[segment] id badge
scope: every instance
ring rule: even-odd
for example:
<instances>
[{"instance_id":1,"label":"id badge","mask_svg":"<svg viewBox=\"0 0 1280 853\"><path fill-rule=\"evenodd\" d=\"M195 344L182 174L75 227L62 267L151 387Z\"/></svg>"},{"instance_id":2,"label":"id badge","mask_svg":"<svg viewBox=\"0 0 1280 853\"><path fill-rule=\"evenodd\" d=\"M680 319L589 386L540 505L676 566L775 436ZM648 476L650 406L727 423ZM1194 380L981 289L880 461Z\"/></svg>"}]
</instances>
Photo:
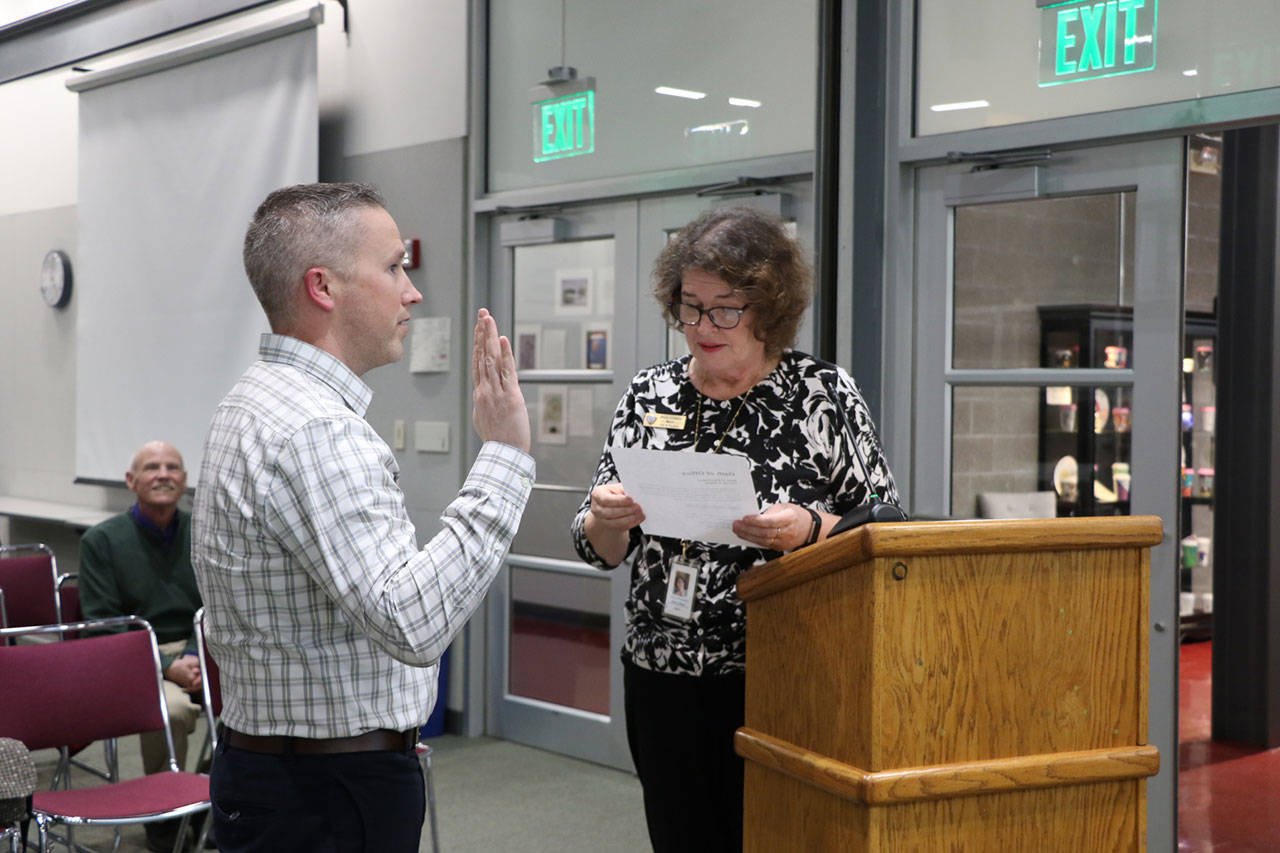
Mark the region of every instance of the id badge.
<instances>
[{"instance_id":1,"label":"id badge","mask_svg":"<svg viewBox=\"0 0 1280 853\"><path fill-rule=\"evenodd\" d=\"M675 561L671 565L669 575L667 593L664 605L664 616L684 621L691 618L697 591L699 568L691 563Z\"/></svg>"}]
</instances>

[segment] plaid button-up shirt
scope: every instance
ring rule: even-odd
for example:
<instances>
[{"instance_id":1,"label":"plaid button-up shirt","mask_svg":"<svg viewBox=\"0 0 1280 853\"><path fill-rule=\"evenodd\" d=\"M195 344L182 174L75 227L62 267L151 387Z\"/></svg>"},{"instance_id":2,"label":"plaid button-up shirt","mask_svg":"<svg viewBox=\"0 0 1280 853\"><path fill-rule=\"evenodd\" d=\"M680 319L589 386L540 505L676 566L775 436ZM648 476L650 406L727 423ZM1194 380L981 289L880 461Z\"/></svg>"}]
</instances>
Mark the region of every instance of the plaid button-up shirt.
<instances>
[{"instance_id":1,"label":"plaid button-up shirt","mask_svg":"<svg viewBox=\"0 0 1280 853\"><path fill-rule=\"evenodd\" d=\"M443 529L420 550L397 480L399 466L387 445L363 418L373 393L354 373L330 354L291 337L264 334L259 356L218 407L206 442L193 513L192 559L205 604L208 645L221 670L225 725L248 734L320 738L349 736L377 728L403 730L424 724L436 699L436 662L478 605L501 566L533 484L533 458L508 445L490 441L483 446L458 495L441 516Z\"/></svg>"}]
</instances>

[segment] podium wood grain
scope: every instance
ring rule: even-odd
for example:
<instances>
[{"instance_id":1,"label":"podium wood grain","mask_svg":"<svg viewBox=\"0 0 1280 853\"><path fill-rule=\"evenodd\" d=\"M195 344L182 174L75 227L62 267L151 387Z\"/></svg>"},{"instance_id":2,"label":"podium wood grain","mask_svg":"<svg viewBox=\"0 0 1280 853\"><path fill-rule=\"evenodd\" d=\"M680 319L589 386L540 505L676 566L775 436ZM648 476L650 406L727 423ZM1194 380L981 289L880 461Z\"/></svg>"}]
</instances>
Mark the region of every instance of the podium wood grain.
<instances>
[{"instance_id":1,"label":"podium wood grain","mask_svg":"<svg viewBox=\"0 0 1280 853\"><path fill-rule=\"evenodd\" d=\"M746 850L817 849L868 850L937 849L1141 849L1145 842L1145 777L1158 771L1159 755L1146 741L1148 550L1162 535L1158 517L872 524L746 572L738 584L747 608L747 708L737 749L746 759Z\"/></svg>"}]
</instances>

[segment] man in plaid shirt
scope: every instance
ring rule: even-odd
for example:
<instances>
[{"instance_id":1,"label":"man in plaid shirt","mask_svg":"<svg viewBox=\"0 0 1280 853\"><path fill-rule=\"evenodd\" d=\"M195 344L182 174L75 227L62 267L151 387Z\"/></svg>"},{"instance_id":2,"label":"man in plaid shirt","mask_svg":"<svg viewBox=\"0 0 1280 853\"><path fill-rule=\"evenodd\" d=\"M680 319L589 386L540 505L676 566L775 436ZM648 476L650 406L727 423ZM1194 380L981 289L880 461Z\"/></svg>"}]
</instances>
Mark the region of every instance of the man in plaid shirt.
<instances>
[{"instance_id":1,"label":"man in plaid shirt","mask_svg":"<svg viewBox=\"0 0 1280 853\"><path fill-rule=\"evenodd\" d=\"M244 266L273 331L263 336L258 358L217 408L207 439L193 514L192 557L204 600L209 648L221 671L224 706L211 782L215 835L223 851L417 851L424 817L424 783L412 747L435 702L437 661L480 602L503 562L535 478L528 418L509 343L485 309L478 312L473 351L473 423L484 443L456 499L444 511L441 530L421 549L406 510L394 455L363 417L373 393L359 376L401 357L411 306L423 298L405 275L400 232L376 190L359 184L316 184L277 189L261 204L245 236Z\"/></svg>"}]
</instances>

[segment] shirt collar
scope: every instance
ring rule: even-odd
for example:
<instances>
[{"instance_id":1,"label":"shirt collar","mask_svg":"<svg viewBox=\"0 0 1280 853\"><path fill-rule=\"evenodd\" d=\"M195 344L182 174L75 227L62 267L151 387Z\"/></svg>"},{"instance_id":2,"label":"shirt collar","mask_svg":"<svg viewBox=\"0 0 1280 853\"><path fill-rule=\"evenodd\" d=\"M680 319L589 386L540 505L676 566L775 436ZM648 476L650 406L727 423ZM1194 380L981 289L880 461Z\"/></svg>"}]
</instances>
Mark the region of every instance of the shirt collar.
<instances>
[{"instance_id":1,"label":"shirt collar","mask_svg":"<svg viewBox=\"0 0 1280 853\"><path fill-rule=\"evenodd\" d=\"M161 528L143 513L136 502L128 511L130 516L141 530L167 547L174 541L180 521L178 512L176 512L167 527Z\"/></svg>"},{"instance_id":2,"label":"shirt collar","mask_svg":"<svg viewBox=\"0 0 1280 853\"><path fill-rule=\"evenodd\" d=\"M365 415L372 398L372 389L335 356L313 345L292 337L265 332L260 338L259 355L263 360L293 366L305 372L332 388L352 411L361 417Z\"/></svg>"}]
</instances>

